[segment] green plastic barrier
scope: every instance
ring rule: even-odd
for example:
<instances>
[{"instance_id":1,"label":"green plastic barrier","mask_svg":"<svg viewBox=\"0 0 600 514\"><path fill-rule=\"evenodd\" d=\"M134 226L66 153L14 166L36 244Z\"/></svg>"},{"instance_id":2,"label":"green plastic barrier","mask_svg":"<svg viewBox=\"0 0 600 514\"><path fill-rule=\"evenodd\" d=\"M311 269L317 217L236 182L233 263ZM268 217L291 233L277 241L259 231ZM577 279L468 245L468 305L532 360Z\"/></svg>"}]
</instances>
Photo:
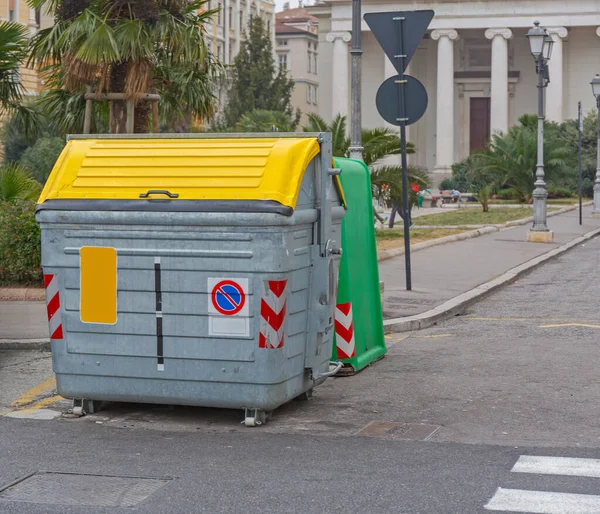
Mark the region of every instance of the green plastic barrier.
<instances>
[{"instance_id":1,"label":"green plastic barrier","mask_svg":"<svg viewBox=\"0 0 600 514\"><path fill-rule=\"evenodd\" d=\"M332 360L340 360L345 363L345 368L352 368L356 372L382 357L386 352L383 323L375 233L373 218L372 194L369 168L360 161L342 158L335 158L335 165L343 170L340 177L348 209L342 223L342 244L343 252L340 265L337 301L335 317L335 336Z\"/></svg>"}]
</instances>

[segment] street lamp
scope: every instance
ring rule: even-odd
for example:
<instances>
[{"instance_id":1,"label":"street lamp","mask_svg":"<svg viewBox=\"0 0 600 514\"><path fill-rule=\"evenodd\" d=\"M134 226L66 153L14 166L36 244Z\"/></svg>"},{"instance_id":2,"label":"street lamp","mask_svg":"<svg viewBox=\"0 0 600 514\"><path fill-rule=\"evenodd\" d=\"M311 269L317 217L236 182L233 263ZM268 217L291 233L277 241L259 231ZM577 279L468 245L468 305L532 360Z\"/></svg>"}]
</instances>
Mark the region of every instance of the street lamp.
<instances>
[{"instance_id":1,"label":"street lamp","mask_svg":"<svg viewBox=\"0 0 600 514\"><path fill-rule=\"evenodd\" d=\"M591 83L593 93L596 99L598 113L597 128L597 163L596 178L594 188L594 199L593 216L600 216L600 75L596 74Z\"/></svg>"},{"instance_id":2,"label":"street lamp","mask_svg":"<svg viewBox=\"0 0 600 514\"><path fill-rule=\"evenodd\" d=\"M548 69L548 62L551 56L554 40L542 26L536 21L527 34L531 52L536 64L536 72L538 76L538 123L537 156L535 189L533 193L533 225L528 234L528 241L535 242L553 242L553 233L547 228L547 199L548 195L544 178L543 134L544 128L544 90L550 81Z\"/></svg>"}]
</instances>

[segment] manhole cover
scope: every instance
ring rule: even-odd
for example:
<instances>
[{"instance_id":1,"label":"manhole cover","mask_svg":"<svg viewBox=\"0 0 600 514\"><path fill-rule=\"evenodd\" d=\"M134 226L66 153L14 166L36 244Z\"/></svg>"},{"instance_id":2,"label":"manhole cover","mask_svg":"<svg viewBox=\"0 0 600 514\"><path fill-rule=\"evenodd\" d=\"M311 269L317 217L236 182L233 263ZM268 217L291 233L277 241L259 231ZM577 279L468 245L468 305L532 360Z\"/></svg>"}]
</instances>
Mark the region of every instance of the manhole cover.
<instances>
[{"instance_id":1,"label":"manhole cover","mask_svg":"<svg viewBox=\"0 0 600 514\"><path fill-rule=\"evenodd\" d=\"M442 426L434 425L378 421L373 421L360 431L359 435L364 436L390 438L390 439L413 440L426 441L432 438L434 434L440 430Z\"/></svg>"},{"instance_id":2,"label":"manhole cover","mask_svg":"<svg viewBox=\"0 0 600 514\"><path fill-rule=\"evenodd\" d=\"M133 507L148 497L166 484L171 479L165 478L149 478L50 472L36 472L16 481L0 490L0 499L12 501L51 504L96 506L105 507Z\"/></svg>"}]
</instances>

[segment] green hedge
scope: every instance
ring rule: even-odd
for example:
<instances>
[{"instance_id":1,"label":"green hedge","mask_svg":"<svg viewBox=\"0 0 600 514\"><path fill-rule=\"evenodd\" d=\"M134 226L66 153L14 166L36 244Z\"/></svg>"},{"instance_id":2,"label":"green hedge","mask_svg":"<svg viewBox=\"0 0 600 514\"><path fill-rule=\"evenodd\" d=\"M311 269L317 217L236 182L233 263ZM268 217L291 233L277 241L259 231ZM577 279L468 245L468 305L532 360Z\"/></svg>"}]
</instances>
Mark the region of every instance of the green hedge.
<instances>
[{"instance_id":1,"label":"green hedge","mask_svg":"<svg viewBox=\"0 0 600 514\"><path fill-rule=\"evenodd\" d=\"M40 229L35 219L35 202L27 201L17 201L12 203L0 202L0 286L13 285L25 285L42 286L41 253L41 238Z\"/></svg>"}]
</instances>

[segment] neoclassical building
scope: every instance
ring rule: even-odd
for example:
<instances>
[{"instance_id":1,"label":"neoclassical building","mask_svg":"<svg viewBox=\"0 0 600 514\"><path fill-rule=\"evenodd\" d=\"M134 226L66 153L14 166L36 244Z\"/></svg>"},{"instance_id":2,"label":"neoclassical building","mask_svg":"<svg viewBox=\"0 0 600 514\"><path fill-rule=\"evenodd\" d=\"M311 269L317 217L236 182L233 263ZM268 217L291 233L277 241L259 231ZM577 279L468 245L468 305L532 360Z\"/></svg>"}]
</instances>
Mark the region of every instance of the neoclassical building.
<instances>
[{"instance_id":1,"label":"neoclassical building","mask_svg":"<svg viewBox=\"0 0 600 514\"><path fill-rule=\"evenodd\" d=\"M427 112L420 121L410 127L408 138L418 148L412 162L437 173L438 177L449 173L451 165L484 145L492 132L508 130L522 114L537 112L537 78L534 63L525 34L537 19L549 31L555 42L549 68L551 81L547 89L546 111L548 119L558 122L577 116L577 103L581 101L585 112L595 108L595 101L589 84L595 73L600 73L600 0L462 0L408 1L362 0L363 13L425 9L432 9L436 13L428 31L409 66L408 73L421 81L427 89L429 100ZM351 0L327 0L310 10L319 19L320 63L320 114L329 120L338 113L349 114L350 98ZM387 78L396 73L363 19L362 26L363 53L362 66L362 126L375 127L385 124L376 110L375 99L378 87Z\"/></svg>"}]
</instances>

